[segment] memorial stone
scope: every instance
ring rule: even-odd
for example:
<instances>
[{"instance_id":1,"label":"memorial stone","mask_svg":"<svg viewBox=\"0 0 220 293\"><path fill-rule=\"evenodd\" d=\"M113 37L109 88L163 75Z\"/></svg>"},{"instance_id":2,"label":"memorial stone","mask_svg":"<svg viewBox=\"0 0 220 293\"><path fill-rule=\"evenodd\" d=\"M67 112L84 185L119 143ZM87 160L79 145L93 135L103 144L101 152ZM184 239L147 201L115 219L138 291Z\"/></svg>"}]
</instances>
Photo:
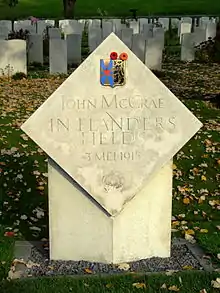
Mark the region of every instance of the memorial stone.
<instances>
[{"instance_id":1,"label":"memorial stone","mask_svg":"<svg viewBox=\"0 0 220 293\"><path fill-rule=\"evenodd\" d=\"M136 34L140 33L139 32L139 22L137 21L131 21L129 22L129 26L132 30L133 28L133 33Z\"/></svg>"},{"instance_id":2,"label":"memorial stone","mask_svg":"<svg viewBox=\"0 0 220 293\"><path fill-rule=\"evenodd\" d=\"M194 36L195 46L197 46L203 42L206 41L206 30L204 28L200 27L195 27L194 32Z\"/></svg>"},{"instance_id":3,"label":"memorial stone","mask_svg":"<svg viewBox=\"0 0 220 293\"><path fill-rule=\"evenodd\" d=\"M34 140L49 156L48 174L49 182L49 211L50 259L118 263L138 260L150 257L170 257L172 190L172 158L182 147L203 125L130 50L125 44L112 33L102 43L43 104L22 126L22 130ZM110 52L116 52L120 58L115 60L116 55ZM110 74L111 66L115 67L114 72ZM114 60L110 59L110 53Z\"/></svg>"},{"instance_id":4,"label":"memorial stone","mask_svg":"<svg viewBox=\"0 0 220 293\"><path fill-rule=\"evenodd\" d=\"M39 34L34 34L36 35L29 35L28 40L28 61L29 63L36 62L42 64L43 64L43 36Z\"/></svg>"},{"instance_id":5,"label":"memorial stone","mask_svg":"<svg viewBox=\"0 0 220 293\"><path fill-rule=\"evenodd\" d=\"M51 38L49 44L49 60L50 74L67 74L67 44L66 40L64 40L56 38Z\"/></svg>"},{"instance_id":6,"label":"memorial stone","mask_svg":"<svg viewBox=\"0 0 220 293\"><path fill-rule=\"evenodd\" d=\"M133 34L132 39L132 45L131 49L134 54L143 62L145 61L145 57L146 43L145 39L143 35L144 34Z\"/></svg>"},{"instance_id":7,"label":"memorial stone","mask_svg":"<svg viewBox=\"0 0 220 293\"><path fill-rule=\"evenodd\" d=\"M131 49L132 40L133 30L134 29L128 28L124 28L126 29L122 29L121 32L121 39L123 42L124 43L125 43L128 48Z\"/></svg>"},{"instance_id":8,"label":"memorial stone","mask_svg":"<svg viewBox=\"0 0 220 293\"><path fill-rule=\"evenodd\" d=\"M68 64L73 64L77 65L81 63L81 51L82 35L80 34L70 34L66 36L67 46L67 58Z\"/></svg>"},{"instance_id":9,"label":"memorial stone","mask_svg":"<svg viewBox=\"0 0 220 293\"><path fill-rule=\"evenodd\" d=\"M181 49L181 61L185 61L190 62L194 60L195 56L195 40L194 33L185 33L187 34L183 34L182 38Z\"/></svg>"},{"instance_id":10,"label":"memorial stone","mask_svg":"<svg viewBox=\"0 0 220 293\"><path fill-rule=\"evenodd\" d=\"M61 39L61 30L58 28L49 28L48 30L49 34L49 38L52 39Z\"/></svg>"},{"instance_id":11,"label":"memorial stone","mask_svg":"<svg viewBox=\"0 0 220 293\"><path fill-rule=\"evenodd\" d=\"M102 40L103 40L110 35L113 31L113 22L109 21L103 21L102 24Z\"/></svg>"},{"instance_id":12,"label":"memorial stone","mask_svg":"<svg viewBox=\"0 0 220 293\"><path fill-rule=\"evenodd\" d=\"M207 41L210 37L212 39L216 37L216 27L217 29L216 23L209 22L207 25L206 30L206 39Z\"/></svg>"},{"instance_id":13,"label":"memorial stone","mask_svg":"<svg viewBox=\"0 0 220 293\"><path fill-rule=\"evenodd\" d=\"M8 20L0 20L0 27L6 27L7 29L7 33L9 34L12 30L12 22Z\"/></svg>"},{"instance_id":14,"label":"memorial stone","mask_svg":"<svg viewBox=\"0 0 220 293\"><path fill-rule=\"evenodd\" d=\"M4 75L11 76L18 72L23 72L21 73L27 74L27 68L26 45L26 41L22 40L1 40L0 43L0 75Z\"/></svg>"},{"instance_id":15,"label":"memorial stone","mask_svg":"<svg viewBox=\"0 0 220 293\"><path fill-rule=\"evenodd\" d=\"M146 66L150 69L153 70L159 70L159 72L162 68L162 60L163 48L163 44L164 44L161 39L153 37L154 38L148 38L146 42L145 62Z\"/></svg>"},{"instance_id":16,"label":"memorial stone","mask_svg":"<svg viewBox=\"0 0 220 293\"><path fill-rule=\"evenodd\" d=\"M143 27L143 34L145 38L146 41L148 38L152 38L153 36L153 24L144 24Z\"/></svg>"},{"instance_id":17,"label":"memorial stone","mask_svg":"<svg viewBox=\"0 0 220 293\"><path fill-rule=\"evenodd\" d=\"M142 26L147 25L148 25L148 19L146 18L140 18L139 21L139 29L140 33L144 33L143 32L144 27Z\"/></svg>"},{"instance_id":18,"label":"memorial stone","mask_svg":"<svg viewBox=\"0 0 220 293\"><path fill-rule=\"evenodd\" d=\"M88 40L89 48L90 52L94 51L100 44L102 41L102 31L100 27L90 27L88 33Z\"/></svg>"},{"instance_id":19,"label":"memorial stone","mask_svg":"<svg viewBox=\"0 0 220 293\"><path fill-rule=\"evenodd\" d=\"M191 33L192 25L191 23L187 22L180 22L179 26L179 30L180 42L181 44L182 39L182 35L186 33Z\"/></svg>"}]
</instances>

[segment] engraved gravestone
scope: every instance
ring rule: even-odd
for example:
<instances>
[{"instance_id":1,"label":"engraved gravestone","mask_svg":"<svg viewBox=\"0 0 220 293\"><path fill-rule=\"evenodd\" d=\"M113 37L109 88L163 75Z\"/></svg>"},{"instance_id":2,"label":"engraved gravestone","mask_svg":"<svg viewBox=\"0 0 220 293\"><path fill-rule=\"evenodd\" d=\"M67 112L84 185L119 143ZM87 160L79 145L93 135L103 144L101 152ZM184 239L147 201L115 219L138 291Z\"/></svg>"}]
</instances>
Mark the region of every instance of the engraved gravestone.
<instances>
[{"instance_id":1,"label":"engraved gravestone","mask_svg":"<svg viewBox=\"0 0 220 293\"><path fill-rule=\"evenodd\" d=\"M55 259L96 261L108 263L116 263L141 259L153 256L169 257L170 251L170 230L172 198L172 158L180 149L200 128L202 124L157 78L128 48L113 32L101 44L40 107L22 126L22 130L34 140L49 156L49 207L50 229L50 258Z\"/></svg>"}]
</instances>

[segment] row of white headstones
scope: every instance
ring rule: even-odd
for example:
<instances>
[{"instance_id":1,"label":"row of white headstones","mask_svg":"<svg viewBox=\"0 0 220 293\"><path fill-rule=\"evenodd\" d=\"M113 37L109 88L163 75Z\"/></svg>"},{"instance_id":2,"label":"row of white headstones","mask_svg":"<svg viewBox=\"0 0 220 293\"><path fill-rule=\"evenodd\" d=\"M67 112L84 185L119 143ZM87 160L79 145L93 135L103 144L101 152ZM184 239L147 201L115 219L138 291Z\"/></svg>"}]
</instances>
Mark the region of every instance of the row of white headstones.
<instances>
[{"instance_id":1,"label":"row of white headstones","mask_svg":"<svg viewBox=\"0 0 220 293\"><path fill-rule=\"evenodd\" d=\"M151 69L157 70L161 70L162 64L162 54L164 47L164 32L169 29L169 18L160 19L157 23L148 23L148 19L142 18L137 21L130 20L127 25L122 23L120 19L107 20L102 22L98 19L90 20L59 20L59 28L55 28L55 20L40 20L35 24L31 24L31 20L27 20L14 22L14 30L17 31L21 29L28 30L30 34L28 42L21 40L7 40L8 35L12 29L12 25L11 21L0 21L0 75L11 75L17 72L23 72L27 75L27 56L28 58L28 63L34 62L43 64L43 35L47 26L49 26L49 39L50 37L49 52L50 74L67 74L67 64L80 64L82 59L81 55L82 37L83 30L88 30L88 43L90 52L94 51L98 46L110 33L114 32L133 52L143 62ZM178 35L180 39L181 47L181 61L193 61L195 56L195 51L194 47L202 42L215 37L216 33L216 25L217 19L211 19L207 18L201 18L198 27L194 27L192 33L192 18L184 18L180 21L177 19L172 19L171 23L173 27L178 27ZM64 39L60 38L62 33L64 33Z\"/></svg>"}]
</instances>

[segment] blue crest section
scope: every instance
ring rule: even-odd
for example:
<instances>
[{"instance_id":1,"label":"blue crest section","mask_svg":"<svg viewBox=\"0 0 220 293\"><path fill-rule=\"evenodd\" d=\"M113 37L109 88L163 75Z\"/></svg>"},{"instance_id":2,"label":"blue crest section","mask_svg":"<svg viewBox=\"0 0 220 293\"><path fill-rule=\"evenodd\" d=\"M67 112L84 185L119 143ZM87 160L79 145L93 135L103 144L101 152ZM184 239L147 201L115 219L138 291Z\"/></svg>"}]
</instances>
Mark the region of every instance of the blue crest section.
<instances>
[{"instance_id":1,"label":"blue crest section","mask_svg":"<svg viewBox=\"0 0 220 293\"><path fill-rule=\"evenodd\" d=\"M109 86L114 87L114 83L113 68L114 63L113 60L108 60L108 64L105 64L104 59L101 59L100 62L100 80L101 84L105 86L106 85L111 85Z\"/></svg>"}]
</instances>

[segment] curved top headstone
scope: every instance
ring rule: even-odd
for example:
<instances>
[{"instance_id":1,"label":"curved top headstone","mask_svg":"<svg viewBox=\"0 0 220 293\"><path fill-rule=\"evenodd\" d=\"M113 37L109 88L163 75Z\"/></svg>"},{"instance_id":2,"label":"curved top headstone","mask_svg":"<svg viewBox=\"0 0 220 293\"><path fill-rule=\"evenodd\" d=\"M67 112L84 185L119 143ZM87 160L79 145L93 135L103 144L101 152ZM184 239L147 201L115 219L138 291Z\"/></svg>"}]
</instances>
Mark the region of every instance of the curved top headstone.
<instances>
[{"instance_id":1,"label":"curved top headstone","mask_svg":"<svg viewBox=\"0 0 220 293\"><path fill-rule=\"evenodd\" d=\"M139 190L150 180L153 175L173 157L194 134L201 128L202 124L172 93L128 48L113 32L103 42L36 111L22 126L22 130L29 136L60 166L110 214L114 215L120 212L125 204L132 199ZM125 53L121 58L126 60L109 60L110 52L115 52L119 55Z\"/></svg>"}]
</instances>

